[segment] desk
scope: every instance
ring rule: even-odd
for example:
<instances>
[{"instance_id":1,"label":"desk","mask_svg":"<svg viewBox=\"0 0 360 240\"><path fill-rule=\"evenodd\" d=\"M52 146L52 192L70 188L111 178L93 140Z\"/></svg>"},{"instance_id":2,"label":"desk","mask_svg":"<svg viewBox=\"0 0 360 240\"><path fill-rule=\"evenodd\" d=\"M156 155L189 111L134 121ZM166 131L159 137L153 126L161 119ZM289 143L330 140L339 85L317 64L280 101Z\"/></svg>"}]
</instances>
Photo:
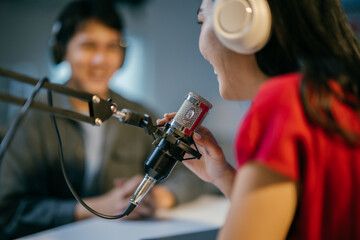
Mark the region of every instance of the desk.
<instances>
[{"instance_id":1,"label":"desk","mask_svg":"<svg viewBox=\"0 0 360 240\"><path fill-rule=\"evenodd\" d=\"M22 238L24 240L69 240L73 239L104 240L139 240L146 239L150 240L161 239L166 240L195 239L200 240L201 238L193 236L189 238L187 234L197 232L213 232L217 229L224 223L229 205L229 201L223 197L209 195L205 195L189 203L181 205L170 210L162 210L157 212L155 218L151 220L137 221L109 220L103 219L96 217L90 219L69 224L35 234ZM177 235L183 235L183 237L173 237ZM210 233L214 237L215 233Z\"/></svg>"}]
</instances>

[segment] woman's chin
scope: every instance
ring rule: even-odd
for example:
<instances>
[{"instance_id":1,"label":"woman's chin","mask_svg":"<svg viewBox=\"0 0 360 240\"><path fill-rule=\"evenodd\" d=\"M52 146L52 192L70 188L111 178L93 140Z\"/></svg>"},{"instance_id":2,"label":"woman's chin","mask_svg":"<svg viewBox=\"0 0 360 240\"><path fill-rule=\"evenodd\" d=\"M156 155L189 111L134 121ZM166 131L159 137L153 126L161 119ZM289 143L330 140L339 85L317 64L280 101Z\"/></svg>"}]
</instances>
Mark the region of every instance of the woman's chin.
<instances>
[{"instance_id":1,"label":"woman's chin","mask_svg":"<svg viewBox=\"0 0 360 240\"><path fill-rule=\"evenodd\" d=\"M221 97L226 100L230 101L232 100L228 93L225 89L220 86L219 87L219 92Z\"/></svg>"}]
</instances>

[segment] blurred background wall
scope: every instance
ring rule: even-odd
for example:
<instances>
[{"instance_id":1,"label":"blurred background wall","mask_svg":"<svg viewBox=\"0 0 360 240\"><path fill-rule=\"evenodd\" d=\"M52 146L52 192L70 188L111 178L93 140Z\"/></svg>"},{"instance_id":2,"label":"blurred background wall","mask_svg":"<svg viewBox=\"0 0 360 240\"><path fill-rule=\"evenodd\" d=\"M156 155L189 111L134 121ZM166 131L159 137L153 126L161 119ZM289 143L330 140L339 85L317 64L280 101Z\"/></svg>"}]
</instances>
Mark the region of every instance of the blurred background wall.
<instances>
[{"instance_id":1,"label":"blurred background wall","mask_svg":"<svg viewBox=\"0 0 360 240\"><path fill-rule=\"evenodd\" d=\"M194 91L210 101L214 108L203 124L211 129L223 148L230 162L233 160L232 142L239 124L250 103L251 102L228 102L220 98L216 77L211 66L203 58L198 49L198 39L200 27L196 22L197 18L196 13L202 0L116 0L116 8L124 17L126 28L125 34L128 45L127 55L125 65L114 77L111 82L111 87L116 91L133 100L143 103L151 109L159 116L166 112L177 111L189 91ZM5 68L37 78L48 76L53 82L63 83L68 75L66 64L54 66L52 62L48 46L48 42L52 25L59 11L70 0L0 0L0 67ZM360 0L343 0L342 2L354 29L360 37ZM0 91L7 92L27 97L33 87L16 83L0 76ZM18 109L11 105L0 102L0 130L5 132Z\"/></svg>"}]
</instances>

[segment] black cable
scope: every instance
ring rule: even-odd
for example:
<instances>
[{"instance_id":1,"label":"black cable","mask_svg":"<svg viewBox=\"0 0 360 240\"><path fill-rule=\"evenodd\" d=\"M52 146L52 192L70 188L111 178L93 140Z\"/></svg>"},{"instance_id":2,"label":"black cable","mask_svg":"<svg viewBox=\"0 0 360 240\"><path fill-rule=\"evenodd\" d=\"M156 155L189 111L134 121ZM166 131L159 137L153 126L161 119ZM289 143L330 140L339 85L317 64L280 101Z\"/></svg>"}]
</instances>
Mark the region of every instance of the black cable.
<instances>
[{"instance_id":1,"label":"black cable","mask_svg":"<svg viewBox=\"0 0 360 240\"><path fill-rule=\"evenodd\" d=\"M1 143L0 148L0 163L1 165L1 160L3 157L17 130L19 125L23 119L30 108L31 104L33 101L35 97L41 88L44 82L48 81L47 78L44 78L37 82L37 83L34 88L34 89L31 94L27 99L20 111L19 114L14 121L13 121Z\"/></svg>"},{"instance_id":2,"label":"black cable","mask_svg":"<svg viewBox=\"0 0 360 240\"><path fill-rule=\"evenodd\" d=\"M88 206L81 198L74 189L69 179L68 178L65 167L63 154L61 138L58 129L56 121L54 114L50 113L50 115L52 123L56 136L58 144L58 149L61 166L62 171L65 181L76 200L85 208L90 212L95 215L102 218L107 219L118 219L123 217L129 215L136 206L135 204L129 203L129 204L122 214L118 215L108 215L100 213ZM48 105L53 106L52 98L52 94L51 90L48 90Z\"/></svg>"}]
</instances>

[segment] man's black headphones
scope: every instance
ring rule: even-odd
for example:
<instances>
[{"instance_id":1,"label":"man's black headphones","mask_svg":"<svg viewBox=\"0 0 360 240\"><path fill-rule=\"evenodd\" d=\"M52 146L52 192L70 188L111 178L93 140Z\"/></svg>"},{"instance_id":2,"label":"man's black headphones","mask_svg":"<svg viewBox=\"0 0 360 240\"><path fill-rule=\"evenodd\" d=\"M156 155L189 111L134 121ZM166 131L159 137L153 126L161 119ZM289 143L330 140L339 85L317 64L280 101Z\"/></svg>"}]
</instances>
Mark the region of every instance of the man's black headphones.
<instances>
[{"instance_id":1,"label":"man's black headphones","mask_svg":"<svg viewBox=\"0 0 360 240\"><path fill-rule=\"evenodd\" d=\"M214 8L214 17L213 17L215 33L222 43L228 48L236 52L244 54L252 54L263 48L267 42L268 42L271 30L271 12L267 0L216 0Z\"/></svg>"},{"instance_id":2,"label":"man's black headphones","mask_svg":"<svg viewBox=\"0 0 360 240\"><path fill-rule=\"evenodd\" d=\"M65 48L64 43L61 43L58 38L62 25L60 21L58 21L54 23L52 27L51 34L49 42L49 46L50 46L53 59L56 64L58 64L63 61L65 54L66 49Z\"/></svg>"}]
</instances>

